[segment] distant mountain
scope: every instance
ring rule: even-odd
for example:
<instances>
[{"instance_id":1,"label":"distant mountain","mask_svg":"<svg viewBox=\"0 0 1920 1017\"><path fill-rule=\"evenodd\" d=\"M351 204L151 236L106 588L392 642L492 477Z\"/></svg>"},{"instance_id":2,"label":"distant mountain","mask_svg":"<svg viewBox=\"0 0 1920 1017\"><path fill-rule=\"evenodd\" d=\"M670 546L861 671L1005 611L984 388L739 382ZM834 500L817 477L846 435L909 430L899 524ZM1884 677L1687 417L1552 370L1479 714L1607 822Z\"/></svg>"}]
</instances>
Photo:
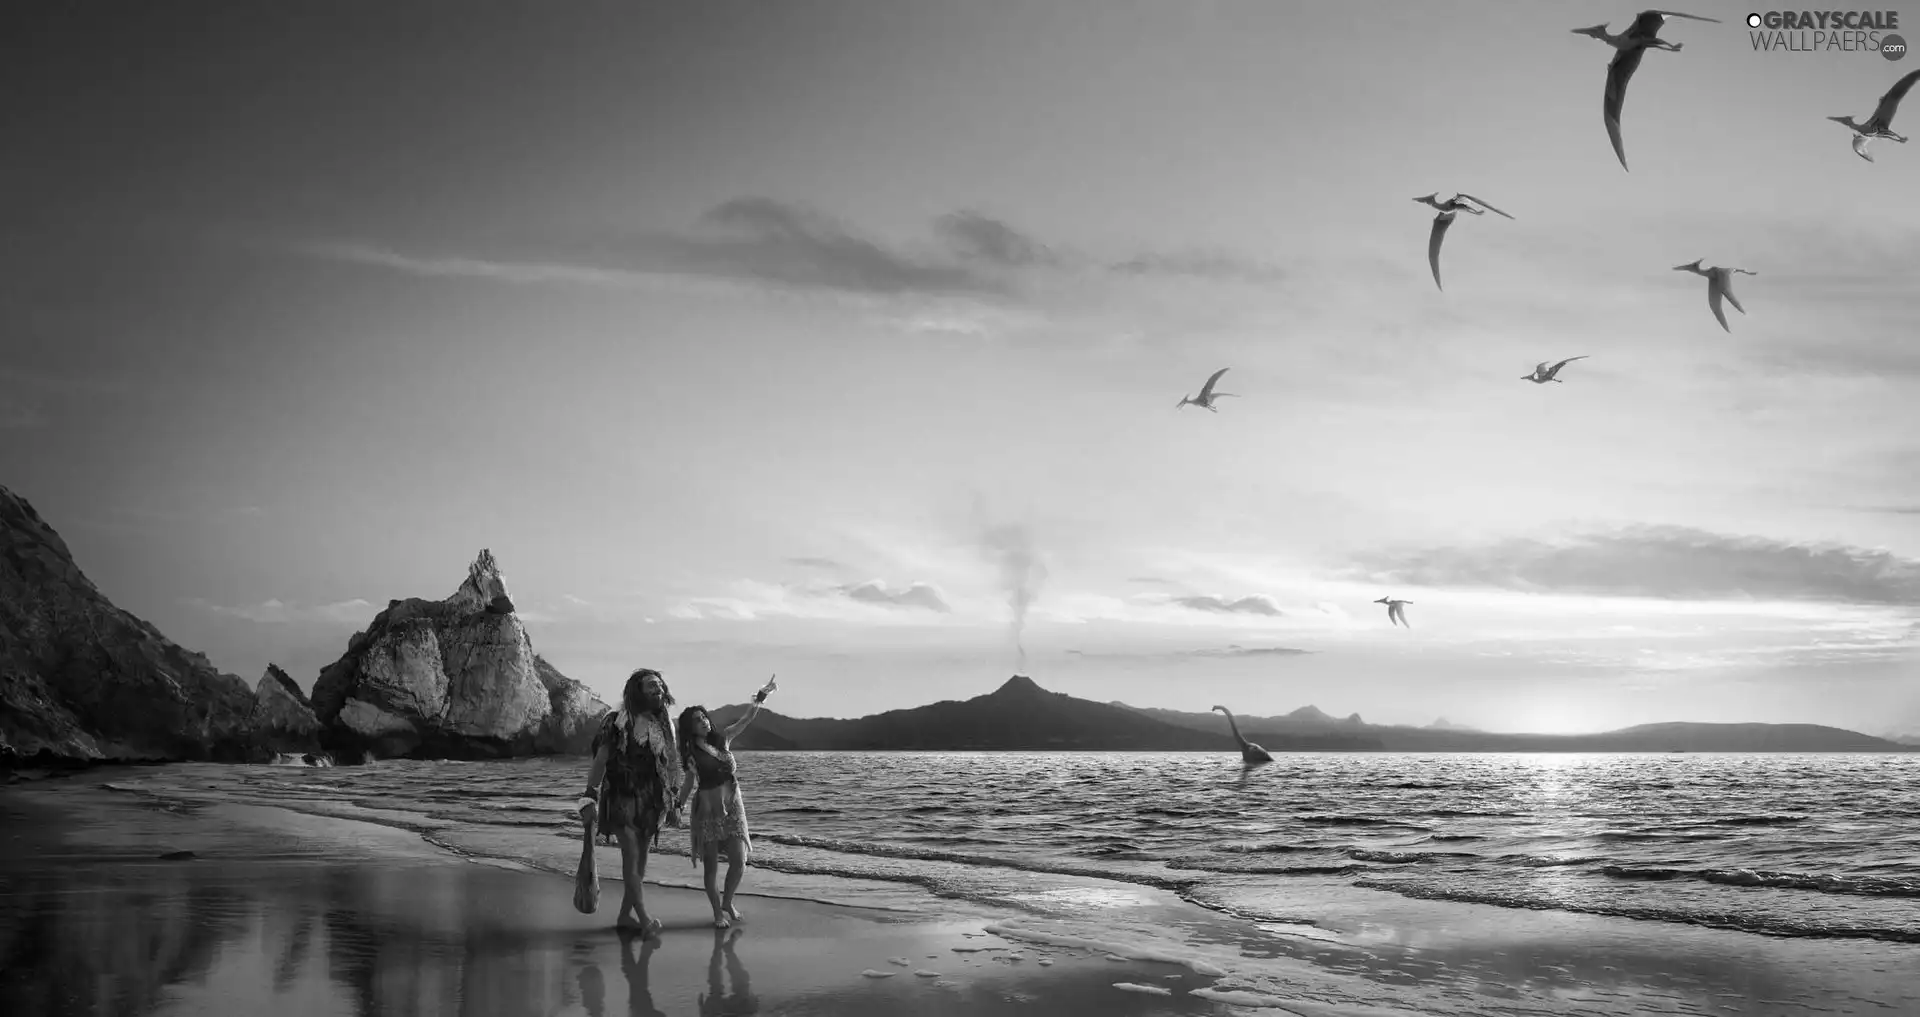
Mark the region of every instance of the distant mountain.
<instances>
[{"instance_id":1,"label":"distant mountain","mask_svg":"<svg viewBox=\"0 0 1920 1017\"><path fill-rule=\"evenodd\" d=\"M794 718L766 709L736 745L742 749L789 750L867 750L1026 751L1049 750L1236 751L1221 714L1134 707L1118 702L1102 703L1048 691L1018 674L990 694L850 719ZM1915 751L1919 749L1839 728L1800 724L1652 724L1592 735L1499 734L1437 723L1426 727L1369 725L1357 714L1337 719L1310 705L1280 716L1236 718L1244 735L1271 751L1376 751L1455 752L1498 751L1620 752ZM713 710L714 720L723 725L742 715L745 705L730 705Z\"/></svg>"},{"instance_id":2,"label":"distant mountain","mask_svg":"<svg viewBox=\"0 0 1920 1017\"><path fill-rule=\"evenodd\" d=\"M1271 750L1289 746L1287 740L1315 734L1343 734L1378 751L1445 752L1660 752L1664 751L1741 752L1898 752L1920 748L1838 728L1804 724L1720 724L1679 722L1642 725L1598 734L1567 735L1494 733L1451 725L1422 727L1364 724L1356 714L1339 721L1310 706L1276 717L1237 717L1243 735ZM1170 723L1202 730L1219 723L1219 714L1132 707L1135 711Z\"/></svg>"},{"instance_id":3,"label":"distant mountain","mask_svg":"<svg viewBox=\"0 0 1920 1017\"><path fill-rule=\"evenodd\" d=\"M1285 715L1270 717L1235 716L1243 735L1271 751L1386 751L1385 743L1365 729L1369 728L1356 712L1345 719L1335 719L1310 704ZM1115 702L1108 705L1144 715L1172 725L1199 731L1225 731L1226 720L1217 712L1201 713L1129 706Z\"/></svg>"},{"instance_id":4,"label":"distant mountain","mask_svg":"<svg viewBox=\"0 0 1920 1017\"><path fill-rule=\"evenodd\" d=\"M1027 677L1016 675L990 694L850 719L800 719L765 710L737 744L741 749L1013 751L1036 750L1234 751L1237 747L1220 718L1210 731L1166 723L1132 710L1046 691ZM728 724L745 710L745 705L731 705L711 711L717 724Z\"/></svg>"},{"instance_id":5,"label":"distant mountain","mask_svg":"<svg viewBox=\"0 0 1920 1017\"><path fill-rule=\"evenodd\" d=\"M1481 730L1470 726L1457 724L1450 721L1445 717L1439 717L1425 727L1430 730L1438 730L1472 732Z\"/></svg>"}]
</instances>

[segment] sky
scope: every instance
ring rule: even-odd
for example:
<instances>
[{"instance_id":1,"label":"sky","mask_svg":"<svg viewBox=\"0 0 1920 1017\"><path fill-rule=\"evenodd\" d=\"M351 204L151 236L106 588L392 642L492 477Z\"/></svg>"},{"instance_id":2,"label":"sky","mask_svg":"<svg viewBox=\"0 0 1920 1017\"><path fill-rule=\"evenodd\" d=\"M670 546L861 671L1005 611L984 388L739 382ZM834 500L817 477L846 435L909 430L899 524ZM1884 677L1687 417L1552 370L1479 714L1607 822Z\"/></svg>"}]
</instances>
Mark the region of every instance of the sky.
<instances>
[{"instance_id":1,"label":"sky","mask_svg":"<svg viewBox=\"0 0 1920 1017\"><path fill-rule=\"evenodd\" d=\"M0 37L0 482L32 502L110 599L251 682L274 660L306 687L389 599L451 595L481 547L495 553L538 652L610 700L633 667L660 667L682 702L737 703L776 671L782 713L846 717L987 693L1019 670L1057 692L1147 706L1271 715L1309 704L1375 721L1566 733L1669 720L1811 722L1920 732L1920 353L1909 318L1920 290L1920 147L1877 141L1867 164L1827 115L1865 116L1912 60L1844 50L1755 52L1742 7L1698 1L1661 33L1684 50L1647 53L1624 107L1627 173L1610 152L1599 109L1609 48L1570 29L1629 23L1634 8L1594 3L862 2L289 4L12 4ZM1441 293L1424 263L1432 210L1408 199L1460 189L1514 216L1461 216L1446 240ZM1741 268L1728 334L1712 320L1702 278L1671 269L1694 259ZM1175 404L1224 366L1218 414ZM1536 362L1579 355L1554 385L1521 382ZM1390 626L1381 596L1406 599L1409 627Z\"/></svg>"}]
</instances>

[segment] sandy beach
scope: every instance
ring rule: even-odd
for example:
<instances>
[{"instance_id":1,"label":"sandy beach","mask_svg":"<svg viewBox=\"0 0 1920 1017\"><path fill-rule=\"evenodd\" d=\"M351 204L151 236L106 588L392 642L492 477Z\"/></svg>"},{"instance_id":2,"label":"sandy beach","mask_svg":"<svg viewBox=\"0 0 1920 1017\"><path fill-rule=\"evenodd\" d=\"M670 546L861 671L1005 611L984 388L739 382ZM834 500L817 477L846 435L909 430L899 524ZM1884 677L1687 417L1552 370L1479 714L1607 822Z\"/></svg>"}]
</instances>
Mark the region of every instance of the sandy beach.
<instances>
[{"instance_id":1,"label":"sandy beach","mask_svg":"<svg viewBox=\"0 0 1920 1017\"><path fill-rule=\"evenodd\" d=\"M1010 942L982 932L984 923L743 895L744 923L724 933L712 928L704 895L680 887L648 886L649 907L666 927L652 942L609 928L619 882L604 882L601 913L583 916L570 906L571 882L557 876L453 858L405 831L251 806L167 809L96 789L90 775L14 786L0 796L7 832L0 850L0 1011L36 1015L259 1013L280 1016L456 1013L478 1015L1036 1013L1184 1014L1217 1012L1220 1005L1182 992L1210 981L1179 965L1114 960L1091 952Z\"/></svg>"},{"instance_id":2,"label":"sandy beach","mask_svg":"<svg viewBox=\"0 0 1920 1017\"><path fill-rule=\"evenodd\" d=\"M604 878L600 914L575 912L569 878L496 860L460 857L395 827L224 801L185 805L104 789L116 774L102 769L0 788L0 950L6 951L0 1008L11 1014L185 1015L602 1014L1294 1014L1311 1017L1435 1014L1920 1014L1920 950L1910 945L1838 940L1792 941L1707 929L1422 901L1360 891L1299 927L1242 921L1172 900L1114 900L1110 936L1049 935L1044 919L941 906L916 913L742 894L745 922L727 933L713 930L703 894L651 879L687 880L684 857L656 857L647 893L665 931L651 942L609 928L620 885ZM1144 920L1180 925L1196 950L1187 956L1129 948L1128 926ZM1198 959L1201 948L1242 958L1233 971Z\"/></svg>"}]
</instances>

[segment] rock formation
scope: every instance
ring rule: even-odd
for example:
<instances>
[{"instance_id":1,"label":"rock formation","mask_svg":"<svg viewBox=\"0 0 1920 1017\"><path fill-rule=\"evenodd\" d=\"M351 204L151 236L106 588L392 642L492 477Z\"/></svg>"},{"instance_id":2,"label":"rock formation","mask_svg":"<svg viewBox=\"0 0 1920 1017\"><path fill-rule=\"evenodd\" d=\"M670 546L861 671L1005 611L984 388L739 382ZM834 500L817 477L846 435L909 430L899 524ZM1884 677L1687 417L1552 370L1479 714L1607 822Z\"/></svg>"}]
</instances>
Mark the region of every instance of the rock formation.
<instances>
[{"instance_id":1,"label":"rock formation","mask_svg":"<svg viewBox=\"0 0 1920 1017\"><path fill-rule=\"evenodd\" d=\"M325 730L324 742L341 762L394 757L492 758L549 753L584 753L608 706L536 655L491 552L482 549L461 586L446 600L396 599L349 642L347 653L319 676L312 696L315 715Z\"/></svg>"},{"instance_id":2,"label":"rock formation","mask_svg":"<svg viewBox=\"0 0 1920 1017\"><path fill-rule=\"evenodd\" d=\"M322 729L305 694L282 669L270 663L256 687L250 721L256 744L277 756L320 755Z\"/></svg>"},{"instance_id":3,"label":"rock formation","mask_svg":"<svg viewBox=\"0 0 1920 1017\"><path fill-rule=\"evenodd\" d=\"M0 762L19 762L37 756L50 761L147 760L245 760L259 756L248 727L256 699L242 678L217 671L205 656L178 647L145 621L113 605L78 568L63 540L23 498L0 486Z\"/></svg>"}]
</instances>

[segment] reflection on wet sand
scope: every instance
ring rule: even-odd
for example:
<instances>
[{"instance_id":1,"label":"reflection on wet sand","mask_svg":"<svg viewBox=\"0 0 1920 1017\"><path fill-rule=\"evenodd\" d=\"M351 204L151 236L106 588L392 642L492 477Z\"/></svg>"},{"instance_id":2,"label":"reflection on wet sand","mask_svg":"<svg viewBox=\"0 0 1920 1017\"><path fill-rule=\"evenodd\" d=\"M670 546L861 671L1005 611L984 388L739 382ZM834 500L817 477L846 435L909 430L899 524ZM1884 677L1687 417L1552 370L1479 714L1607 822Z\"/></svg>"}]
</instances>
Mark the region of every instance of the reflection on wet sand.
<instances>
[{"instance_id":1,"label":"reflection on wet sand","mask_svg":"<svg viewBox=\"0 0 1920 1017\"><path fill-rule=\"evenodd\" d=\"M504 873L463 866L385 868L157 863L138 867L44 869L6 877L0 909L0 1013L43 1015L126 1015L255 1012L281 1015L346 1012L371 1017L456 1013L476 1017L553 1013L582 1003L595 1013L605 998L597 968L581 967L611 936L597 929L565 928L525 912L527 893L508 891L490 899ZM633 986L634 1014L655 1014L645 982L649 946L624 967Z\"/></svg>"},{"instance_id":2,"label":"reflection on wet sand","mask_svg":"<svg viewBox=\"0 0 1920 1017\"><path fill-rule=\"evenodd\" d=\"M713 948L708 968L708 989L698 999L701 1017L732 1017L757 1013L760 1003L752 994L747 970L734 949L734 945L744 930L736 927L728 930L715 930ZM727 992L727 983L730 979L733 991Z\"/></svg>"},{"instance_id":3,"label":"reflection on wet sand","mask_svg":"<svg viewBox=\"0 0 1920 1017\"><path fill-rule=\"evenodd\" d=\"M649 982L651 961L660 944L657 938L644 937L632 930L622 928L617 931L620 941L621 967L629 985L629 1012L632 1017L667 1017L655 1004Z\"/></svg>"}]
</instances>

